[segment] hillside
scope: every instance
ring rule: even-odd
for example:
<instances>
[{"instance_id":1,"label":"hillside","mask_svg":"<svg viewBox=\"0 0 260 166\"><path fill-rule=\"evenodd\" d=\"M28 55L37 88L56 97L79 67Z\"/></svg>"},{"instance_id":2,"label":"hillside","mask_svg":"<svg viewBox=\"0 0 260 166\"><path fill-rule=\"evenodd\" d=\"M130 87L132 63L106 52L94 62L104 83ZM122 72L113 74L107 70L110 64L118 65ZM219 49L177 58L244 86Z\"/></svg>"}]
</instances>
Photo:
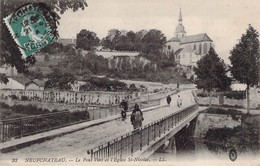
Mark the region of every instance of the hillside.
<instances>
[{"instance_id":1,"label":"hillside","mask_svg":"<svg viewBox=\"0 0 260 166\"><path fill-rule=\"evenodd\" d=\"M28 69L31 71L30 76L34 78L39 78L46 77L50 73L56 68L60 69L63 72L68 72L76 76L81 76L102 75L106 76L110 78L123 79L127 79L145 81L159 82L168 83L189 83L190 81L186 79L184 75L180 74L181 70L174 67L167 67L162 69L158 68L156 63L150 61L143 57L137 56L114 56L106 59L101 56L95 55L94 52L89 52L85 54L80 53L75 55L69 55L65 52L55 53L50 55L47 53L40 52L36 57L37 63Z\"/></svg>"}]
</instances>

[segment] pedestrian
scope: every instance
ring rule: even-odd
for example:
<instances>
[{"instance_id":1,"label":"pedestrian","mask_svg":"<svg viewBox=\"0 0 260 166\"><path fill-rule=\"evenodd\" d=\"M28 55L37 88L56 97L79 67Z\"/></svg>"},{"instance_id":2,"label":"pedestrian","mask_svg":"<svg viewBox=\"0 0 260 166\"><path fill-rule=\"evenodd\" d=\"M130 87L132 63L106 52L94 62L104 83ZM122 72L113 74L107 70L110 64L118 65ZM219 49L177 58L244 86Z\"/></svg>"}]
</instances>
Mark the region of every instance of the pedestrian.
<instances>
[{"instance_id":1,"label":"pedestrian","mask_svg":"<svg viewBox=\"0 0 260 166\"><path fill-rule=\"evenodd\" d=\"M128 109L128 105L127 101L123 100L121 101L123 102L121 102L119 107L121 108L121 115L123 120L125 120L126 116L126 113Z\"/></svg>"},{"instance_id":2,"label":"pedestrian","mask_svg":"<svg viewBox=\"0 0 260 166\"><path fill-rule=\"evenodd\" d=\"M120 107L121 111L122 120L125 120L126 118L126 112L122 106L120 104L119 109Z\"/></svg>"},{"instance_id":3,"label":"pedestrian","mask_svg":"<svg viewBox=\"0 0 260 166\"><path fill-rule=\"evenodd\" d=\"M179 89L179 83L177 83L177 89Z\"/></svg>"},{"instance_id":4,"label":"pedestrian","mask_svg":"<svg viewBox=\"0 0 260 166\"><path fill-rule=\"evenodd\" d=\"M171 100L171 98L169 94L166 99L167 101L168 106L170 106Z\"/></svg>"},{"instance_id":5,"label":"pedestrian","mask_svg":"<svg viewBox=\"0 0 260 166\"><path fill-rule=\"evenodd\" d=\"M182 103L182 99L181 99L180 95L178 95L177 102L177 106L180 107L181 107Z\"/></svg>"},{"instance_id":6,"label":"pedestrian","mask_svg":"<svg viewBox=\"0 0 260 166\"><path fill-rule=\"evenodd\" d=\"M128 110L128 102L127 101L123 99L121 103L120 104L123 108L126 113Z\"/></svg>"},{"instance_id":7,"label":"pedestrian","mask_svg":"<svg viewBox=\"0 0 260 166\"><path fill-rule=\"evenodd\" d=\"M134 130L142 126L142 121L144 120L142 111L140 109L138 104L135 104L134 109L131 115L131 123L133 126Z\"/></svg>"}]
</instances>

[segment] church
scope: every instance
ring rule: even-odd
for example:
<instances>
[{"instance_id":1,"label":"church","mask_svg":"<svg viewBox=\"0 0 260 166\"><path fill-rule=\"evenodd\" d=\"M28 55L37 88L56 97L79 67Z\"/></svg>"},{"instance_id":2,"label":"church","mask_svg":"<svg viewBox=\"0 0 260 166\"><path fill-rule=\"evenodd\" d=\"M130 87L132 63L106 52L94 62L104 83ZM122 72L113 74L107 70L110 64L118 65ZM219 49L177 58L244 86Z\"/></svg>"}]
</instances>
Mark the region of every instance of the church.
<instances>
[{"instance_id":1,"label":"church","mask_svg":"<svg viewBox=\"0 0 260 166\"><path fill-rule=\"evenodd\" d=\"M172 53L175 57L177 64L185 68L185 67L190 69L191 71L187 73L193 72L192 71L193 67L194 67L199 59L206 54L207 54L211 46L214 48L213 42L210 38L206 33L197 34L195 35L191 35L187 36L186 33L185 29L182 23L182 17L181 8L180 11L178 21L179 22L175 30L174 37L173 36L170 40L169 39L165 45L164 52L168 55Z\"/></svg>"}]
</instances>

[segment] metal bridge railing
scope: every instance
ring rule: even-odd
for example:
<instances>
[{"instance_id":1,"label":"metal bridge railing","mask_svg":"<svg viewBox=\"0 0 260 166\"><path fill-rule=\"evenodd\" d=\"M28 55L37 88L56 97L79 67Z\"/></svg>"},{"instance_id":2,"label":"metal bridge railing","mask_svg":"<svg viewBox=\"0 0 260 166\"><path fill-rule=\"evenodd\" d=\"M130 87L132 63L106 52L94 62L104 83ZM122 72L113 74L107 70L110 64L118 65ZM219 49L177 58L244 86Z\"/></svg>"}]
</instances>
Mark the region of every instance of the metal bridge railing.
<instances>
[{"instance_id":1,"label":"metal bridge railing","mask_svg":"<svg viewBox=\"0 0 260 166\"><path fill-rule=\"evenodd\" d=\"M90 150L89 149L88 153L93 161L93 159L111 158L124 159L132 155L136 152L140 150L142 150L143 147L148 145L159 137L172 129L177 125L194 113L198 108L198 104L194 104L177 112L171 114L163 118L138 129L134 130L134 131L114 140L109 142L106 144Z\"/></svg>"},{"instance_id":2,"label":"metal bridge railing","mask_svg":"<svg viewBox=\"0 0 260 166\"><path fill-rule=\"evenodd\" d=\"M114 106L107 108L103 108L91 110L81 111L76 111L72 112L66 111L52 113L37 115L18 118L2 120L0 122L0 140L1 142L10 140L12 138L19 138L30 135L59 128L71 125L88 121L93 120L105 118L109 116L118 115L122 112L121 111L118 106ZM137 102L141 108L145 108L161 104L159 99L157 100L151 100L143 102ZM133 109L135 103L129 102L129 112Z\"/></svg>"}]
</instances>

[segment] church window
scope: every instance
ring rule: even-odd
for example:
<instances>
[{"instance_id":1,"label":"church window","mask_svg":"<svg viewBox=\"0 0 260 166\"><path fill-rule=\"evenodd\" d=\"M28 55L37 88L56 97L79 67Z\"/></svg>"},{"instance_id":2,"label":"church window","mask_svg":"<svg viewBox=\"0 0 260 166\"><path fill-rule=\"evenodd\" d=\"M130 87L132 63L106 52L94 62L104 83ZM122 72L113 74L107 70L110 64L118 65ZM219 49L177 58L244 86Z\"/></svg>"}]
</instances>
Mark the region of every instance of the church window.
<instances>
[{"instance_id":1,"label":"church window","mask_svg":"<svg viewBox=\"0 0 260 166\"><path fill-rule=\"evenodd\" d=\"M196 50L196 44L194 44L194 50Z\"/></svg>"},{"instance_id":2,"label":"church window","mask_svg":"<svg viewBox=\"0 0 260 166\"><path fill-rule=\"evenodd\" d=\"M208 44L204 43L204 54L207 54L207 45Z\"/></svg>"},{"instance_id":3,"label":"church window","mask_svg":"<svg viewBox=\"0 0 260 166\"><path fill-rule=\"evenodd\" d=\"M200 42L199 49L199 53L201 56L202 52L202 46Z\"/></svg>"}]
</instances>

